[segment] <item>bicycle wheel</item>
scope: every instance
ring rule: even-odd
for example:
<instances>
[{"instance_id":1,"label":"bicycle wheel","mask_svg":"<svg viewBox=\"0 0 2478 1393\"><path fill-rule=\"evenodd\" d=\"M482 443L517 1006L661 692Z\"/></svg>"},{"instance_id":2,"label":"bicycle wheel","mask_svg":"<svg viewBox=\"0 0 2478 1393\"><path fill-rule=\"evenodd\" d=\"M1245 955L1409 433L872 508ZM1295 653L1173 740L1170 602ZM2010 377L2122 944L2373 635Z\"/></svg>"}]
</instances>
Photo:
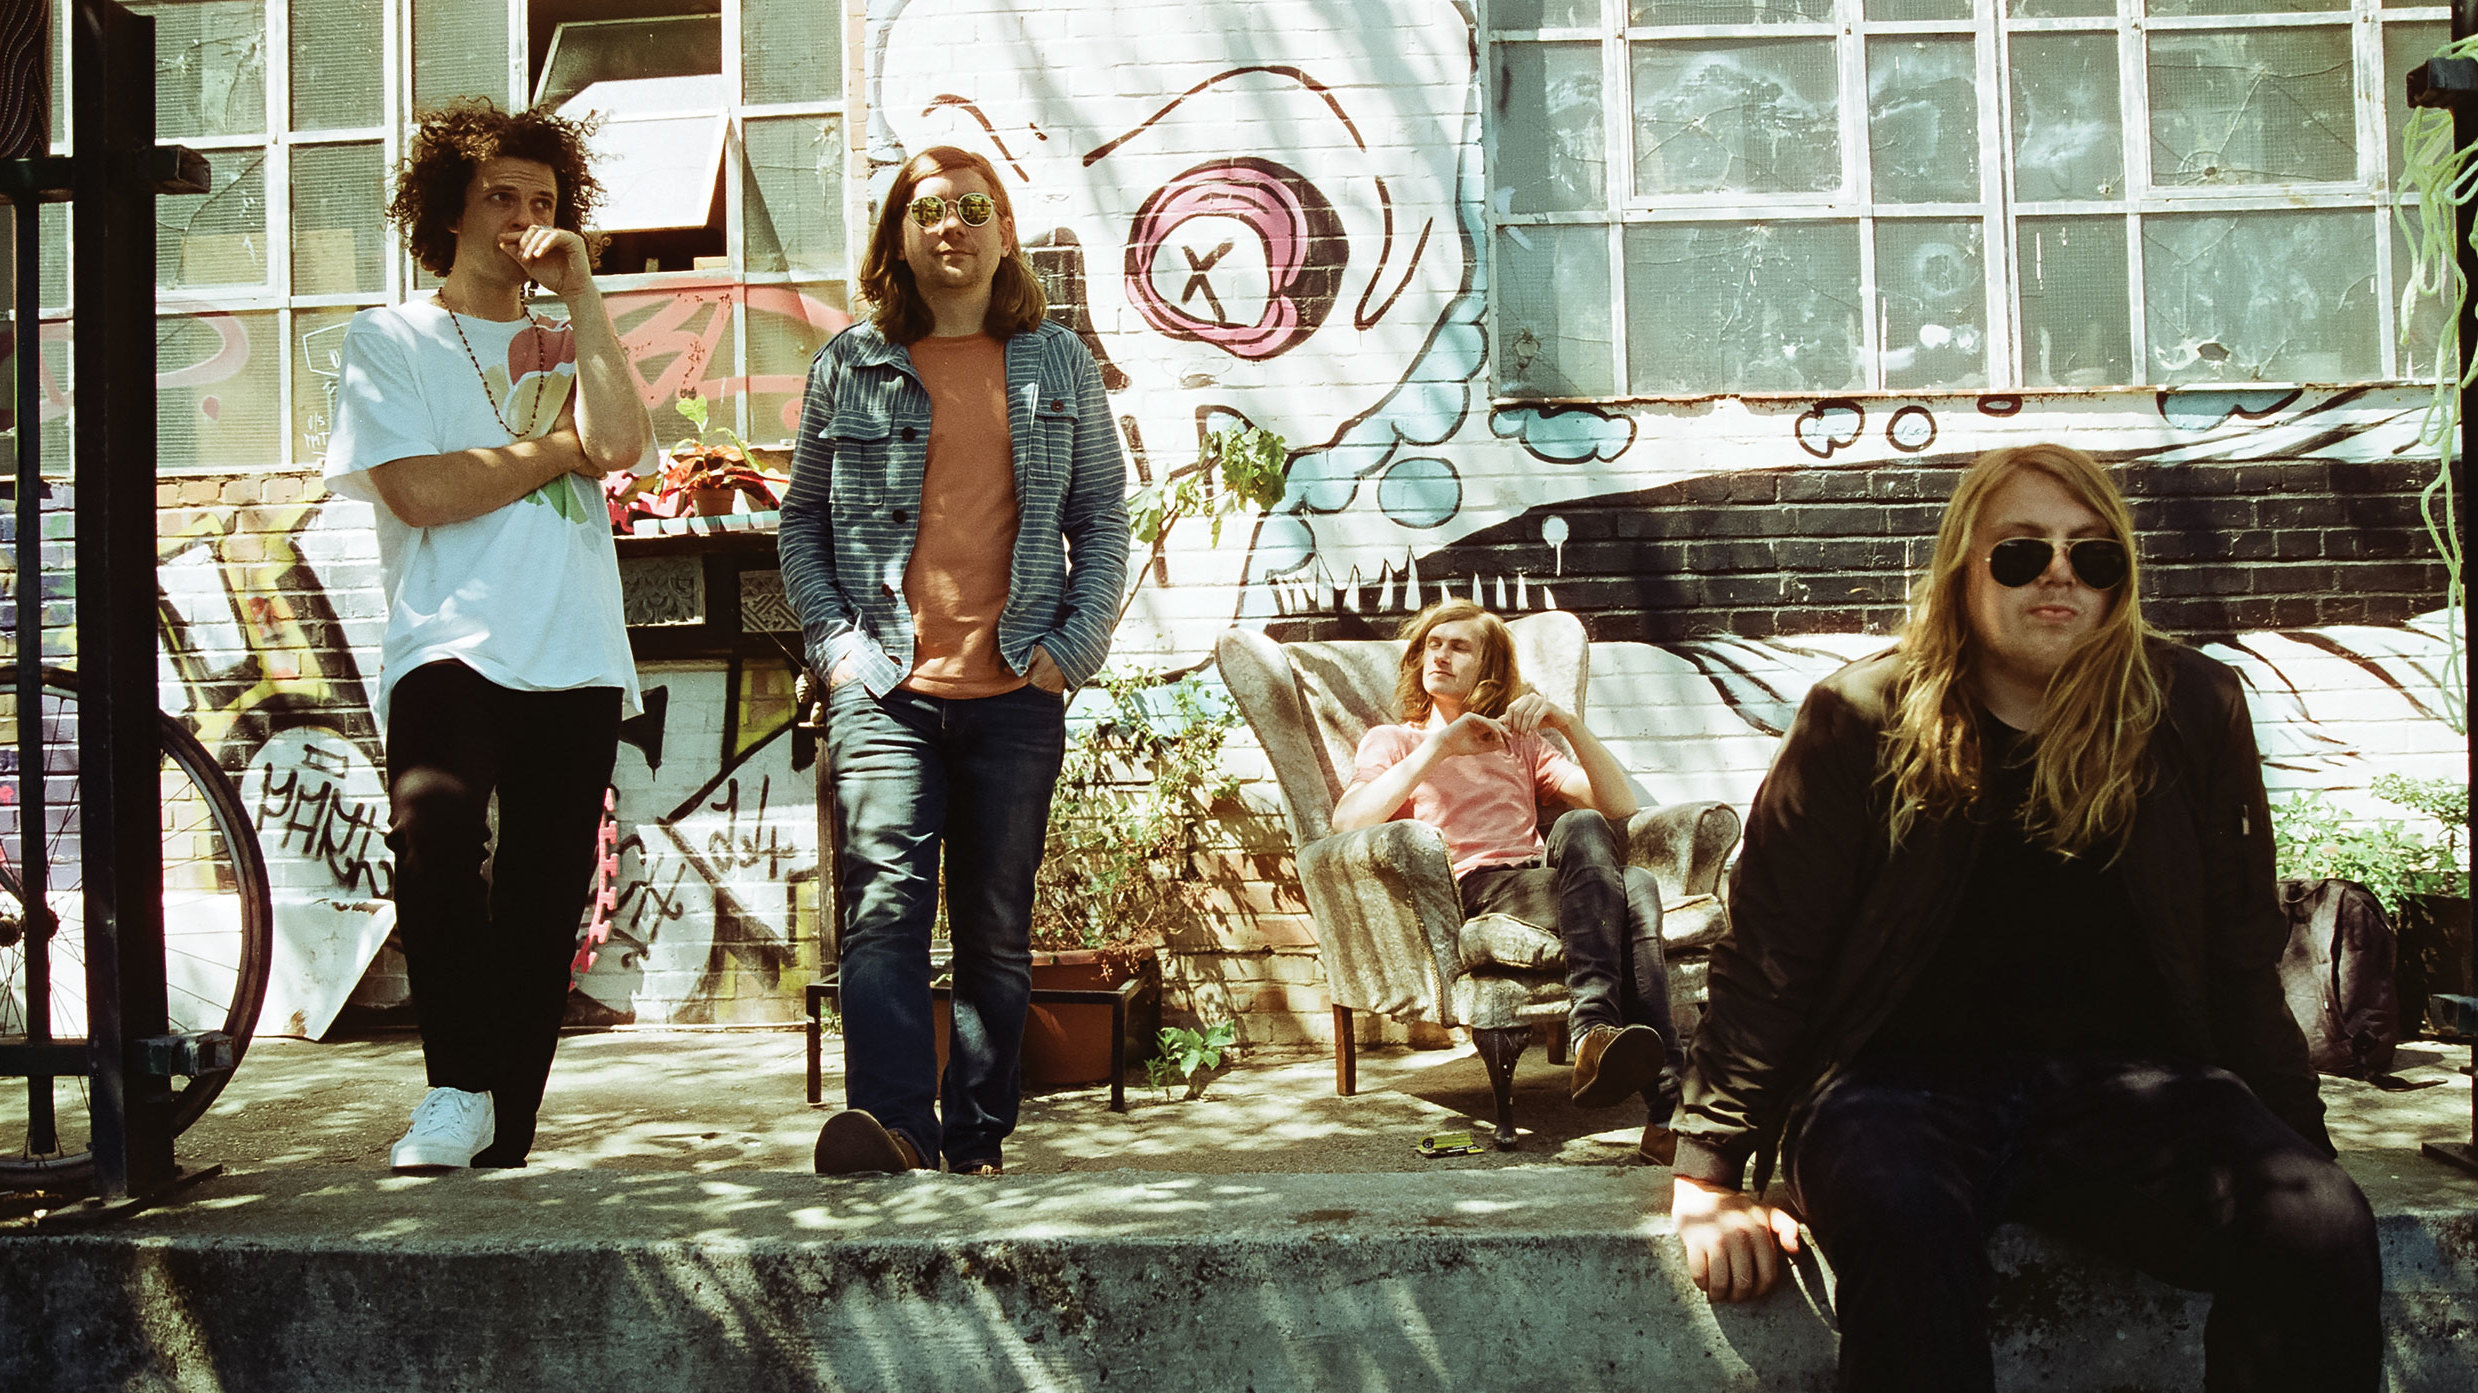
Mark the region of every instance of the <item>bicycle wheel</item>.
<instances>
[{"instance_id":1,"label":"bicycle wheel","mask_svg":"<svg viewBox=\"0 0 2478 1393\"><path fill-rule=\"evenodd\" d=\"M164 853L164 913L167 1002L173 1032L223 1029L235 1039L235 1065L247 1047L265 992L273 943L270 888L259 845L239 795L204 747L176 721L163 717L158 785ZM50 1029L56 1039L86 1036L86 964L78 794L78 710L75 673L46 668L41 713L45 808L41 836L50 875L45 898L57 922L50 946ZM64 1188L82 1184L91 1174L89 1093L83 1075L48 1080L0 1079L0 1188ZM0 779L9 800L0 806L0 988L0 1036L24 1036L38 1003L30 1001L26 976L29 923L18 873L25 836L12 778ZM230 1077L230 1070L173 1080L175 1133L202 1115ZM0 687L0 760L17 753L17 694ZM32 1129L34 1090L49 1090L57 1133L47 1144Z\"/></svg>"}]
</instances>

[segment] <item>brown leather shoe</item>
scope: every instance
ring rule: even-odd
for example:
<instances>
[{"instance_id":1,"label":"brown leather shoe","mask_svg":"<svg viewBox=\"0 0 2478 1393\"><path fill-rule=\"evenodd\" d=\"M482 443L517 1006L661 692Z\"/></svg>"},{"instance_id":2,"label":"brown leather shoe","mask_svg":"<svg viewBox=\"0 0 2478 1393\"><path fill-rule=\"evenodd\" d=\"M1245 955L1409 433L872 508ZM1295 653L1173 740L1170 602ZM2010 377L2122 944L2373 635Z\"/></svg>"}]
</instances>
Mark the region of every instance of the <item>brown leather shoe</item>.
<instances>
[{"instance_id":1,"label":"brown leather shoe","mask_svg":"<svg viewBox=\"0 0 2478 1393\"><path fill-rule=\"evenodd\" d=\"M891 1173L922 1168L918 1152L908 1139L887 1129L865 1110L849 1109L829 1115L821 1129L814 1152L815 1171L822 1175L858 1175Z\"/></svg>"},{"instance_id":2,"label":"brown leather shoe","mask_svg":"<svg viewBox=\"0 0 2478 1393\"><path fill-rule=\"evenodd\" d=\"M1657 1032L1648 1026L1634 1025L1619 1027L1604 1025L1591 1028L1577 1044L1570 1100L1578 1107L1607 1107L1637 1095L1657 1080L1666 1050Z\"/></svg>"},{"instance_id":3,"label":"brown leather shoe","mask_svg":"<svg viewBox=\"0 0 2478 1393\"><path fill-rule=\"evenodd\" d=\"M1666 1168L1674 1166L1677 1140L1673 1130L1657 1122L1647 1122L1638 1147L1638 1155L1645 1163Z\"/></svg>"}]
</instances>

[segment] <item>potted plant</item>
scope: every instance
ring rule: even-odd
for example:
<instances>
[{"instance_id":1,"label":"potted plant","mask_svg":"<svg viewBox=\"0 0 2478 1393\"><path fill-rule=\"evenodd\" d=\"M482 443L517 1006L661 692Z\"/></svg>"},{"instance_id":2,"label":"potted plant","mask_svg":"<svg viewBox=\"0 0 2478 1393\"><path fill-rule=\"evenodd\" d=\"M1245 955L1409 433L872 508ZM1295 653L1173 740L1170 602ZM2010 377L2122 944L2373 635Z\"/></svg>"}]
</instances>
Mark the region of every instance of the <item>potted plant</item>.
<instances>
[{"instance_id":1,"label":"potted plant","mask_svg":"<svg viewBox=\"0 0 2478 1393\"><path fill-rule=\"evenodd\" d=\"M2471 990L2471 951L2468 884L2463 842L2468 816L2469 789L2451 779L2414 780L2395 774L2375 779L2371 791L2380 799L2420 815L2416 820L2353 820L2321 793L2297 792L2273 806L2273 826L2280 876L2293 879L2344 879L2364 885L2381 903L2397 935L2396 980L2403 1037L2420 1026L2429 993Z\"/></svg>"},{"instance_id":2,"label":"potted plant","mask_svg":"<svg viewBox=\"0 0 2478 1393\"><path fill-rule=\"evenodd\" d=\"M1152 675L1108 671L1100 680L1107 704L1071 734L1052 805L1031 925L1036 986L1110 989L1137 975L1158 980L1158 949L1174 926L1191 921L1196 911L1186 889L1195 879L1194 858L1212 839L1217 810L1236 795L1238 781L1221 768L1222 745L1240 718L1192 673L1166 683ZM1100 1006L1035 1007L1027 1028L1024 1071L1027 1083L1093 1082L1107 1076L1109 1010ZM1130 1017L1137 1057L1149 1048L1155 1032Z\"/></svg>"},{"instance_id":3,"label":"potted plant","mask_svg":"<svg viewBox=\"0 0 2478 1393\"><path fill-rule=\"evenodd\" d=\"M729 426L709 426L709 404L692 389L683 389L673 407L690 425L693 433L671 446L659 472L614 483L609 494L616 530L630 531L636 518L668 518L723 515L732 512L737 499L746 497L751 511L769 511L779 507L776 486L782 480L764 470L745 441Z\"/></svg>"}]
</instances>

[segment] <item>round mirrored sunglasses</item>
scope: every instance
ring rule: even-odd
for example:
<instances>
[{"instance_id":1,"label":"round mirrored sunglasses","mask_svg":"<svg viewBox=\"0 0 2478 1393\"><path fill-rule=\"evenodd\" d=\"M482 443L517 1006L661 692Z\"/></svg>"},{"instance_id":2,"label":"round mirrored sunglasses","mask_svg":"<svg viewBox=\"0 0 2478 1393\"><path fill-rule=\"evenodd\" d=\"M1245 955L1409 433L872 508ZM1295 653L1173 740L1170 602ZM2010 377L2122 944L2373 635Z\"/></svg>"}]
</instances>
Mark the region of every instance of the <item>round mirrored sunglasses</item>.
<instances>
[{"instance_id":1,"label":"round mirrored sunglasses","mask_svg":"<svg viewBox=\"0 0 2478 1393\"><path fill-rule=\"evenodd\" d=\"M940 197L923 195L914 199L908 204L908 212L913 221L924 229L934 229L944 222L950 205L966 227L977 228L988 224L996 214L996 204L992 195L982 192L968 192L951 201Z\"/></svg>"},{"instance_id":2,"label":"round mirrored sunglasses","mask_svg":"<svg viewBox=\"0 0 2478 1393\"><path fill-rule=\"evenodd\" d=\"M2109 590L2126 580L2131 565L2124 544L2106 538L2071 539L2064 543L2071 572L2085 585L2096 590ZM2044 538L2018 537L1998 542L1987 555L1990 576L2000 584L2012 589L2033 582L2049 568L2057 545Z\"/></svg>"}]
</instances>

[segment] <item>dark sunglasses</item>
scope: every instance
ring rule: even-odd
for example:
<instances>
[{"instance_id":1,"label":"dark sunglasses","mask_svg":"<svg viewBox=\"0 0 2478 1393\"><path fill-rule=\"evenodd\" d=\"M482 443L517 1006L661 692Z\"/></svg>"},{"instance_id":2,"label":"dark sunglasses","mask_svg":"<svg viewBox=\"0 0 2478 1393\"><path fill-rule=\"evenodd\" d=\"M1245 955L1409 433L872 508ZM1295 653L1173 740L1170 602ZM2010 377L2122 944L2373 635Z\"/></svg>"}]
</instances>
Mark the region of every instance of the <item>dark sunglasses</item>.
<instances>
[{"instance_id":1,"label":"dark sunglasses","mask_svg":"<svg viewBox=\"0 0 2478 1393\"><path fill-rule=\"evenodd\" d=\"M2096 590L2109 590L2125 581L2131 563L2125 545L2110 538L2081 538L2063 542L2071 571L2084 585ZM2057 545L2044 538L2018 537L1997 542L1986 557L1991 577L2005 587L2016 588L2033 582L2050 567Z\"/></svg>"},{"instance_id":2,"label":"dark sunglasses","mask_svg":"<svg viewBox=\"0 0 2478 1393\"><path fill-rule=\"evenodd\" d=\"M952 206L966 227L978 228L988 224L996 214L996 205L992 195L982 192L968 192L951 201ZM924 229L934 229L944 222L951 202L940 197L923 195L914 199L906 206L912 220Z\"/></svg>"}]
</instances>

